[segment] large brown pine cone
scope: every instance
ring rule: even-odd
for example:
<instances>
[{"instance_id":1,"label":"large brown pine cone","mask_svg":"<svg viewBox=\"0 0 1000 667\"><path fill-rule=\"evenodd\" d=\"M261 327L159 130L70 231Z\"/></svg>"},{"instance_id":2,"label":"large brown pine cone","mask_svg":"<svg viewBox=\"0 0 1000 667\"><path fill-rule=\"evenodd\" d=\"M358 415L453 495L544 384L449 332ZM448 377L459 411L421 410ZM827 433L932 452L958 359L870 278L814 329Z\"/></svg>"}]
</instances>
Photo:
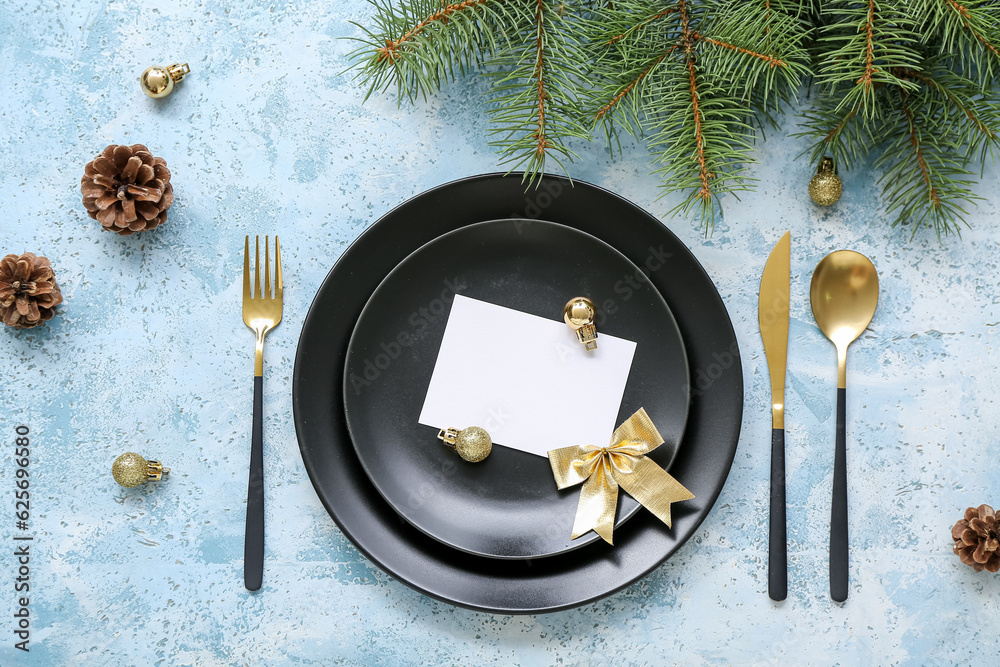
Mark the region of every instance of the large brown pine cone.
<instances>
[{"instance_id":1,"label":"large brown pine cone","mask_svg":"<svg viewBox=\"0 0 1000 667\"><path fill-rule=\"evenodd\" d=\"M954 551L960 558L962 562L972 567L978 572L985 569L994 573L1000 570L1000 523L992 507L984 504L975 509L971 507L966 510L964 519L957 522L952 530L952 536L955 541Z\"/></svg>"},{"instance_id":2,"label":"large brown pine cone","mask_svg":"<svg viewBox=\"0 0 1000 667\"><path fill-rule=\"evenodd\" d=\"M48 258L38 257L32 253L25 253L19 256L13 254L7 255L0 260L0 317L6 325L16 328L30 328L43 323L53 317L55 307L63 300Z\"/></svg>"},{"instance_id":3,"label":"large brown pine cone","mask_svg":"<svg viewBox=\"0 0 1000 667\"><path fill-rule=\"evenodd\" d=\"M166 221L167 210L173 202L173 193L170 181L171 175L163 158L153 156L144 145L137 144L131 146L111 145L85 167L85 173L81 180L83 203L90 216L100 222L105 230L113 231L121 235L127 235L155 228Z\"/></svg>"}]
</instances>

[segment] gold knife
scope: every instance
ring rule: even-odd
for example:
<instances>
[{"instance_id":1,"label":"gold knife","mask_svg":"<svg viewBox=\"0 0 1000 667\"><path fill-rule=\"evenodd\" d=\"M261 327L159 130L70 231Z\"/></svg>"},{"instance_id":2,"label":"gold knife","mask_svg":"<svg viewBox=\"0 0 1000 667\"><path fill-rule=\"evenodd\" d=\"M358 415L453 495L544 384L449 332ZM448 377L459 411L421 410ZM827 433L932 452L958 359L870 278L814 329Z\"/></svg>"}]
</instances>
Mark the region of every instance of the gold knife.
<instances>
[{"instance_id":1,"label":"gold knife","mask_svg":"<svg viewBox=\"0 0 1000 667\"><path fill-rule=\"evenodd\" d=\"M784 600L787 595L787 557L784 452L784 399L788 338L790 291L790 232L786 232L774 247L765 265L759 291L759 324L770 375L772 402L772 428L768 576L768 592L770 598L777 601Z\"/></svg>"}]
</instances>

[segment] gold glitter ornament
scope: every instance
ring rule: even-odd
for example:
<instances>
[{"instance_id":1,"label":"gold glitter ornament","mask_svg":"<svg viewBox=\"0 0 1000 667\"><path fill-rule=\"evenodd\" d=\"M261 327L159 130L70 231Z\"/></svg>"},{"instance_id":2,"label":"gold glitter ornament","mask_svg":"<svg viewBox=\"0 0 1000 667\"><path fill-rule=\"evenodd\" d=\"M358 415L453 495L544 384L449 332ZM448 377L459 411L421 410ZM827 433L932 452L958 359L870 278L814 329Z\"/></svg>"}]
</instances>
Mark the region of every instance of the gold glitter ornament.
<instances>
[{"instance_id":1,"label":"gold glitter ornament","mask_svg":"<svg viewBox=\"0 0 1000 667\"><path fill-rule=\"evenodd\" d=\"M124 487L129 488L138 486L148 481L159 481L163 475L168 475L170 471L168 468L163 468L159 461L149 460L134 452L127 452L116 458L111 469L115 481Z\"/></svg>"},{"instance_id":2,"label":"gold glitter ornament","mask_svg":"<svg viewBox=\"0 0 1000 667\"><path fill-rule=\"evenodd\" d=\"M488 432L481 427L473 426L460 430L453 428L443 429L439 432L437 437L450 446L454 447L459 455L465 460L473 463L481 461L488 457L492 449L492 440Z\"/></svg>"},{"instance_id":3,"label":"gold glitter ornament","mask_svg":"<svg viewBox=\"0 0 1000 667\"><path fill-rule=\"evenodd\" d=\"M842 182L838 175L837 168L832 157L824 156L821 161L816 175L811 180L808 187L810 197L817 204L823 206L831 206L840 199L843 187Z\"/></svg>"}]
</instances>

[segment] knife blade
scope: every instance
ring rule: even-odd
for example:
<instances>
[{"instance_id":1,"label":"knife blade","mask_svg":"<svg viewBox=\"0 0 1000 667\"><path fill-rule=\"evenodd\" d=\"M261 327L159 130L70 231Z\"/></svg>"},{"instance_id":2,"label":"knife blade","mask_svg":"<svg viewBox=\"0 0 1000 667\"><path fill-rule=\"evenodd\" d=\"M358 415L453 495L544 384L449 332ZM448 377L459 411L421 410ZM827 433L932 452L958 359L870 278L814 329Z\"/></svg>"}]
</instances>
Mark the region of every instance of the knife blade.
<instances>
[{"instance_id":1,"label":"knife blade","mask_svg":"<svg viewBox=\"0 0 1000 667\"><path fill-rule=\"evenodd\" d=\"M784 444L784 398L787 357L790 294L790 232L786 232L774 247L765 265L760 285L758 312L760 330L770 376L772 403L772 437L771 460L768 573L768 593L770 598L777 601L784 600L787 595L787 561Z\"/></svg>"}]
</instances>

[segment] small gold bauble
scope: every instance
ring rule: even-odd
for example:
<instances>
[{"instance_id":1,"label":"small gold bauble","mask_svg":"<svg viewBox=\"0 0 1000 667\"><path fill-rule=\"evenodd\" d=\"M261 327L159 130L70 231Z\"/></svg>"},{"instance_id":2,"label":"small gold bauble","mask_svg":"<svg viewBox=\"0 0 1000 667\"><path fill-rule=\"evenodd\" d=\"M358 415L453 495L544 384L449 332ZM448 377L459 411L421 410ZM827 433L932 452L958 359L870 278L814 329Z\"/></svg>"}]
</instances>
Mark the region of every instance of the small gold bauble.
<instances>
[{"instance_id":1,"label":"small gold bauble","mask_svg":"<svg viewBox=\"0 0 1000 667\"><path fill-rule=\"evenodd\" d=\"M575 297L564 305L564 320L569 327L574 330L580 343L584 344L586 351L594 351L597 347L597 339L598 335L594 321L596 317L596 307L591 299L584 297Z\"/></svg>"},{"instance_id":2,"label":"small gold bauble","mask_svg":"<svg viewBox=\"0 0 1000 667\"><path fill-rule=\"evenodd\" d=\"M488 432L480 427L472 426L461 430L450 428L440 430L437 437L451 447L455 448L458 454L465 460L471 462L480 462L490 455L492 447L492 441Z\"/></svg>"},{"instance_id":3,"label":"small gold bauble","mask_svg":"<svg viewBox=\"0 0 1000 667\"><path fill-rule=\"evenodd\" d=\"M593 302L589 298L583 297L575 297L568 302L564 307L564 320L566 324L575 329L579 328L586 325L593 324L596 314L596 308Z\"/></svg>"},{"instance_id":4,"label":"small gold bauble","mask_svg":"<svg viewBox=\"0 0 1000 667\"><path fill-rule=\"evenodd\" d=\"M811 180L808 188L811 199L817 204L823 206L829 206L835 203L840 199L842 192L842 182L838 175L836 165L831 157L825 156L821 161L817 173Z\"/></svg>"},{"instance_id":5,"label":"small gold bauble","mask_svg":"<svg viewBox=\"0 0 1000 667\"><path fill-rule=\"evenodd\" d=\"M152 98L162 98L168 96L173 91L175 84L183 80L190 71L188 64L175 63L167 67L159 66L152 66L146 69L139 78L140 84L145 94Z\"/></svg>"},{"instance_id":6,"label":"small gold bauble","mask_svg":"<svg viewBox=\"0 0 1000 667\"><path fill-rule=\"evenodd\" d=\"M174 86L174 82L164 67L158 66L154 66L145 70L139 79L144 92L149 96L153 98L161 98L169 95L172 91Z\"/></svg>"},{"instance_id":7,"label":"small gold bauble","mask_svg":"<svg viewBox=\"0 0 1000 667\"><path fill-rule=\"evenodd\" d=\"M124 487L129 488L135 487L152 480L160 480L163 475L169 474L169 469L163 468L160 462L152 460L147 461L143 456L133 452L127 452L117 457L113 464L112 473L115 481Z\"/></svg>"},{"instance_id":8,"label":"small gold bauble","mask_svg":"<svg viewBox=\"0 0 1000 667\"><path fill-rule=\"evenodd\" d=\"M470 462L478 462L483 460L491 453L492 445L492 441L490 436L486 430L480 427L474 426L463 429L458 435L455 442L456 451L463 459Z\"/></svg>"}]
</instances>

